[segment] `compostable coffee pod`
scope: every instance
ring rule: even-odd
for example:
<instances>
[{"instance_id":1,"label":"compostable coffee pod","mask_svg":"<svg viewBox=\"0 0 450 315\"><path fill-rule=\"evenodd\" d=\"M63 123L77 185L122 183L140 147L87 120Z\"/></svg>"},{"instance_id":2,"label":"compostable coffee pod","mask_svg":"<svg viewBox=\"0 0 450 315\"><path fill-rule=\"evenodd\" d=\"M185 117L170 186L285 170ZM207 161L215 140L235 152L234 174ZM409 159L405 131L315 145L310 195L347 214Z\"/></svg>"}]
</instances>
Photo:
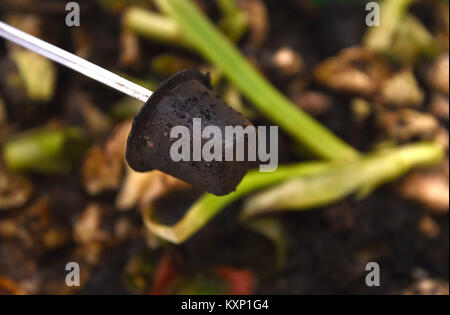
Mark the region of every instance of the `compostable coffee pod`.
<instances>
[{"instance_id":1,"label":"compostable coffee pod","mask_svg":"<svg viewBox=\"0 0 450 315\"><path fill-rule=\"evenodd\" d=\"M235 137L226 141L226 127L240 127L245 128L252 125L243 115L235 111L213 93L210 84L210 79L196 70L183 70L162 83L149 99L134 120L132 129L128 138L126 158L131 168L139 172L145 172L153 170L159 170L216 195L225 195L233 191L250 168L254 166L255 162L248 161L248 137L241 138ZM234 153L232 161L226 160L225 151L231 147L245 149L245 160L237 159ZM211 144L206 149L204 145L211 142L212 131L216 131L214 138L220 150L214 150L217 158L211 159L205 157L204 151L210 152Z\"/></svg>"}]
</instances>

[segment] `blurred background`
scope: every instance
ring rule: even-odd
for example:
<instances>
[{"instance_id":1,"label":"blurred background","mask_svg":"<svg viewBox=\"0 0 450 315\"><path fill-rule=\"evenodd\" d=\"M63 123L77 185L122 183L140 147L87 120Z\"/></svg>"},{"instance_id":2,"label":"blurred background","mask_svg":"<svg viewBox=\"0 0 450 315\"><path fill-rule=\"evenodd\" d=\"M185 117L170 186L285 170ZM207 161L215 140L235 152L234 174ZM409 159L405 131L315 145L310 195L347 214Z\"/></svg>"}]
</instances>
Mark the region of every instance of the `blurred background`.
<instances>
[{"instance_id":1,"label":"blurred background","mask_svg":"<svg viewBox=\"0 0 450 315\"><path fill-rule=\"evenodd\" d=\"M197 5L250 63L296 106L315 118L352 146L363 152L424 140L438 142L447 154L440 164L411 172L380 188L361 201L344 195L339 202L305 211L270 214L256 224L244 224L238 217L248 196L233 202L190 238L178 245L157 237L144 223L142 212L152 206L161 222L173 224L205 193L158 171L138 175L128 168L124 158L125 146L132 119L140 111L141 103L33 53L0 39L0 142L2 150L0 161L0 294L366 294L449 294L449 192L448 169L449 85L449 18L448 1L431 0L405 1L381 0L380 27L367 27L366 1L288 0L188 0ZM48 0L1 0L0 20L76 54L152 90L168 77L187 67L210 73L215 92L232 107L246 116L256 125L274 125L227 75L220 64L215 64L181 32L176 20L152 0L80 1L80 26L66 26L66 1ZM310 159L281 128L279 143L280 164L298 163ZM381 268L381 287L368 287L365 282L367 262L377 262ZM68 287L65 282L68 262L77 262L81 269L80 287Z\"/></svg>"}]
</instances>

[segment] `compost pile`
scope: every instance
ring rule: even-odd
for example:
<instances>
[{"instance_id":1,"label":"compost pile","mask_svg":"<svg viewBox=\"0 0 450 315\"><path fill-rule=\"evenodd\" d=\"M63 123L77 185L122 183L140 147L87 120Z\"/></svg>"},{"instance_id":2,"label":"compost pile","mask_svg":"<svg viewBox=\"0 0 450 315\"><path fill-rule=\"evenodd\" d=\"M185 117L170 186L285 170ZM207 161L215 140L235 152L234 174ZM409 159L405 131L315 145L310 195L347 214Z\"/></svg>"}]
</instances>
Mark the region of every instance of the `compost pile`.
<instances>
[{"instance_id":1,"label":"compost pile","mask_svg":"<svg viewBox=\"0 0 450 315\"><path fill-rule=\"evenodd\" d=\"M445 156L423 168L389 177L390 182L361 198L350 193L330 202L298 206L298 211L276 211L282 203L270 201L277 191L243 193L197 229L186 234L164 237L149 215L166 224L175 224L203 198L204 192L159 171L136 173L125 162L125 148L132 121L142 104L33 53L0 40L0 235L0 294L224 294L449 294L449 172L448 149L449 105L449 13L447 1L381 0L381 14L391 22L377 27L367 27L365 1L263 0L185 1L196 5L263 76L285 95L294 106L313 117L354 148L365 153L423 141L432 141L445 150ZM181 16L169 14L163 4L179 0L135 1L80 1L80 27L66 27L65 2L50 0L1 0L0 19L16 27L74 53L152 90L176 72L189 68L210 73L213 89L225 102L257 125L276 125L280 120L279 166L315 160L285 127L291 117L279 117L261 109L245 87L234 83L231 71L198 42L212 35L206 32L195 44L179 25ZM365 282L367 262L377 262L381 268L381 287L368 287ZM81 272L80 287L66 286L66 264L78 262ZM241 211L250 204L254 210L268 213L243 221ZM255 201L268 200L268 206L252 203L252 193L258 194ZM320 177L308 180L321 186ZM204 25L190 20L197 27Z\"/></svg>"}]
</instances>

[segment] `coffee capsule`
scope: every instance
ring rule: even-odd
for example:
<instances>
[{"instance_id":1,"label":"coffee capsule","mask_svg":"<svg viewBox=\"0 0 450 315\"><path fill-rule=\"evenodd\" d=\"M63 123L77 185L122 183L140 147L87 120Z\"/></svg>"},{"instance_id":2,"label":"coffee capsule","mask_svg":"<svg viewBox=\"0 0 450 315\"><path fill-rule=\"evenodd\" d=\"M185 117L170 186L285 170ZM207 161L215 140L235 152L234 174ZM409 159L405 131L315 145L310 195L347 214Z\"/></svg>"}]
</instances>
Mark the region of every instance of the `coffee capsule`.
<instances>
[{"instance_id":1,"label":"coffee capsule","mask_svg":"<svg viewBox=\"0 0 450 315\"><path fill-rule=\"evenodd\" d=\"M153 170L159 170L216 195L225 195L233 191L250 168L254 166L255 162L248 161L248 137L241 138L233 137L232 141L225 142L226 126L246 128L252 124L241 114L235 111L213 93L209 77L196 70L183 70L162 83L146 103L134 120L127 144L126 158L131 168L138 172L145 172ZM207 126L214 126L216 131L220 130L222 137L220 142L221 150L217 150L222 158L204 159L202 147L212 139L204 136L203 132ZM177 146L176 155L180 149L185 149L180 161L179 155L174 159L174 145L180 140L182 133L177 134L176 130L185 130L188 134L188 139L181 148ZM245 160L237 159L234 153L232 161L226 161L226 148L245 148Z\"/></svg>"}]
</instances>

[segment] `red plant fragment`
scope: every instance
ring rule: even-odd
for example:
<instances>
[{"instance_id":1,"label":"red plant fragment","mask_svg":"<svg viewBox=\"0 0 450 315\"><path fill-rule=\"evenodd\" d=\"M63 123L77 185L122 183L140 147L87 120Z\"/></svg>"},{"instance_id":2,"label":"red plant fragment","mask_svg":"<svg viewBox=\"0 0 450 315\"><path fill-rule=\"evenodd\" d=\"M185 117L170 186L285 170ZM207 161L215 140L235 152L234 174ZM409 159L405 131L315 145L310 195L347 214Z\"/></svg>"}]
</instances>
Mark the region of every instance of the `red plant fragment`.
<instances>
[{"instance_id":1,"label":"red plant fragment","mask_svg":"<svg viewBox=\"0 0 450 315\"><path fill-rule=\"evenodd\" d=\"M254 274L251 270L245 269L237 269L229 267L220 267L216 269L216 274L225 281L226 281L229 287L229 294L234 295L248 295L253 294L254 290L254 283L255 278Z\"/></svg>"},{"instance_id":2,"label":"red plant fragment","mask_svg":"<svg viewBox=\"0 0 450 315\"><path fill-rule=\"evenodd\" d=\"M158 264L156 269L153 283L153 287L150 293L152 295L166 295L170 293L170 289L174 283L178 278L180 274L179 269L179 264L174 257L170 254L165 254L160 260Z\"/></svg>"}]
</instances>

